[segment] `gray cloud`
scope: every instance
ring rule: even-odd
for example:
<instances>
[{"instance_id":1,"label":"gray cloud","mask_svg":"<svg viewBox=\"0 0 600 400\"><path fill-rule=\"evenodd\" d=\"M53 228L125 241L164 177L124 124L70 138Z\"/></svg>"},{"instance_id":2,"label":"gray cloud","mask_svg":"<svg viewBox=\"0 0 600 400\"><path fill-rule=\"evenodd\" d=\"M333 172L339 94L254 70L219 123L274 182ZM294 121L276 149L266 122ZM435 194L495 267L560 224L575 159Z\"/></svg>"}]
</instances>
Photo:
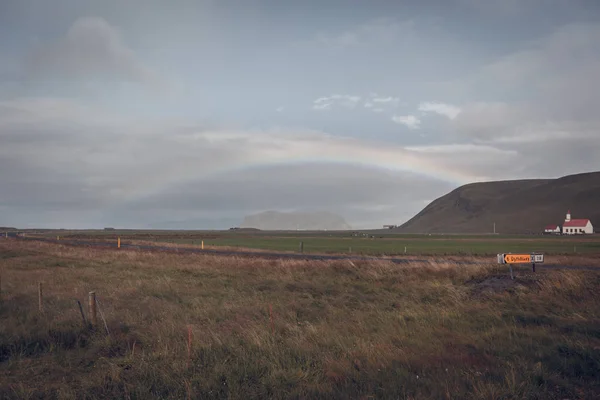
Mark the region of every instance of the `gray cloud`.
<instances>
[{"instance_id":1,"label":"gray cloud","mask_svg":"<svg viewBox=\"0 0 600 400\"><path fill-rule=\"evenodd\" d=\"M0 118L0 139L5 145L0 150L0 186L11 189L2 196L1 203L13 216L23 212L25 205L43 218L43 210L55 215L81 215L87 210L92 217L82 220L104 225L127 221L139 227L188 220L230 222L244 214L269 209L323 209L341 213L352 225L377 226L387 221L400 223L422 207L424 201L441 195L455 186L446 174L451 171L466 183L485 174L486 179L538 175L593 166L598 162L592 149L598 149L598 139L590 136L579 147L570 147L578 156L570 162L572 168L554 162L565 154L563 141L557 147L547 141L541 148L538 143L509 143L435 145L397 147L365 140L347 139L310 131L233 131L150 121L145 124L117 118L103 111L47 100L4 102L2 109L21 109L22 113L1 113ZM397 169L386 172L385 159L391 168L398 159ZM65 217L63 225L76 220Z\"/></svg>"},{"instance_id":2,"label":"gray cloud","mask_svg":"<svg viewBox=\"0 0 600 400\"><path fill-rule=\"evenodd\" d=\"M132 212L127 221L149 224L185 216L204 218L211 215L232 216L269 208L286 209L326 209L338 212L347 212L345 216L350 222L370 219L375 226L385 218L402 218L405 214L418 211L400 205L439 194L453 185L448 180L477 180L477 174L469 175L473 165L462 162L461 149L443 158L437 153L363 140L343 138L312 131L206 129L199 125L151 120L146 123L117 117L109 113L60 100L46 99L29 99L0 103L0 140L4 144L0 149L0 185L11 189L1 197L1 204L11 210L8 215L19 215L25 206L43 216L42 210L62 215L80 215L86 210L97 219L81 219L106 225L118 222L117 216ZM466 150L470 153L485 152L487 160L504 158L502 151L496 154L474 146ZM65 218L63 225L76 219ZM137 222L131 215L139 215ZM384 213L400 213L396 216Z\"/></svg>"},{"instance_id":3,"label":"gray cloud","mask_svg":"<svg viewBox=\"0 0 600 400\"><path fill-rule=\"evenodd\" d=\"M345 48L368 44L376 44L389 43L401 35L405 39L409 36L413 35L414 21L399 21L394 18L383 17L370 20L352 29L340 32L322 32L317 34L315 40L318 43L327 46L337 48Z\"/></svg>"},{"instance_id":4,"label":"gray cloud","mask_svg":"<svg viewBox=\"0 0 600 400\"><path fill-rule=\"evenodd\" d=\"M71 8L57 23L40 14L30 20L24 5L12 25L0 24L0 33L22 28L0 48L1 59L11 61L0 66L0 154L0 200L0 214L8 225L101 226L227 227L240 222L244 214L269 209L323 209L341 213L353 226L375 226L407 220L430 200L463 183L480 180L549 177L599 168L600 94L600 32L588 7L589 23L576 22L587 10L563 14L574 2L562 2L561 8L545 7L548 17L535 16L532 0L526 4L513 1L501 4L479 2L439 18L428 19L431 4L400 9L383 2L354 10L329 8L307 25L304 13L314 4L261 8L256 1L241 10L213 1L210 10L161 6L158 1L147 5L134 17L112 6ZM182 90L168 100L140 96L135 86L153 86L161 79L145 64L149 59L181 80ZM13 79L33 42L30 34L42 39L26 61L27 86ZM490 39L491 27L508 26L515 27L504 36ZM520 25L521 13L512 13L510 7L523 7L528 23ZM473 9L481 10L480 19L471 20ZM99 18L77 18L84 11ZM312 107L341 112L312 112ZM224 123L207 126L204 118ZM413 132L397 123L420 128ZM370 19L377 14L391 17ZM304 38L314 38L296 46Z\"/></svg>"},{"instance_id":5,"label":"gray cloud","mask_svg":"<svg viewBox=\"0 0 600 400\"><path fill-rule=\"evenodd\" d=\"M566 171L591 170L600 168L600 164L586 149L597 149L600 142L600 117L598 106L600 102L600 82L594 78L600 68L600 29L597 25L578 23L557 28L551 35L529 42L527 48L502 57L484 67L473 80L467 80L464 84L469 90L489 93L494 87L498 98L507 98L503 100L471 102L461 106L461 112L447 126L455 139L472 141L484 145L515 149L522 154L522 164L528 168L517 173L541 174L545 176Z\"/></svg>"},{"instance_id":6,"label":"gray cloud","mask_svg":"<svg viewBox=\"0 0 600 400\"><path fill-rule=\"evenodd\" d=\"M160 81L158 75L146 66L124 42L118 30L103 19L96 17L87 17L76 20L67 32L65 36L53 42L44 44L33 52L27 61L27 68L29 77L65 80L82 79L87 81L104 80L127 81L148 84L156 84Z\"/></svg>"}]
</instances>

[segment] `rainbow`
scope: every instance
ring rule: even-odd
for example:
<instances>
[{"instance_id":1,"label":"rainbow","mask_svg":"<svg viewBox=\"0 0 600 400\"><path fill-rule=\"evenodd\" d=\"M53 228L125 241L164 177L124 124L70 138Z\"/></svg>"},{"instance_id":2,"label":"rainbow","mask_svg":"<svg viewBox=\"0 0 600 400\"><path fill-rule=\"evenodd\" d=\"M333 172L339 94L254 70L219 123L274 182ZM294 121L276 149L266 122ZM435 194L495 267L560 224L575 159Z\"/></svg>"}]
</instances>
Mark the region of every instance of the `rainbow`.
<instances>
[{"instance_id":1,"label":"rainbow","mask_svg":"<svg viewBox=\"0 0 600 400\"><path fill-rule=\"evenodd\" d=\"M274 167L285 165L328 164L358 166L393 172L407 172L459 185L488 179L440 160L440 155L433 152L388 145L366 143L355 139L336 138L327 136L290 137L286 136L256 135L259 137L227 135L203 134L198 136L212 145L228 141L229 149L239 136L244 139L238 152L232 152L231 157L220 159L204 149L191 143L192 148L197 147L201 155L194 161L188 156L179 161L165 162L158 172L128 183L120 192L125 200L134 200L152 195L184 183L191 183L200 179L251 169Z\"/></svg>"}]
</instances>

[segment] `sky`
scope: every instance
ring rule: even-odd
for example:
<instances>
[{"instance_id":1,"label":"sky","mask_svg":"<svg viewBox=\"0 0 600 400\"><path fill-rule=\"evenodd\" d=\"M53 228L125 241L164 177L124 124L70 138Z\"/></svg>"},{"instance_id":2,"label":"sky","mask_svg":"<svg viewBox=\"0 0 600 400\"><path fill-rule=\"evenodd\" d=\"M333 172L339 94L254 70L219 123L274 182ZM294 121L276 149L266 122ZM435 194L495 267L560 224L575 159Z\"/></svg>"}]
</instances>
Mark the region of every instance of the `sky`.
<instances>
[{"instance_id":1,"label":"sky","mask_svg":"<svg viewBox=\"0 0 600 400\"><path fill-rule=\"evenodd\" d=\"M124 1L46 0L0 0L0 225L27 228L129 228L224 229L241 224L245 215L266 211L330 211L341 215L355 230L404 223L434 199L463 184L504 179L551 178L600 169L600 3L596 0L362 0L279 1L271 0Z\"/></svg>"}]
</instances>

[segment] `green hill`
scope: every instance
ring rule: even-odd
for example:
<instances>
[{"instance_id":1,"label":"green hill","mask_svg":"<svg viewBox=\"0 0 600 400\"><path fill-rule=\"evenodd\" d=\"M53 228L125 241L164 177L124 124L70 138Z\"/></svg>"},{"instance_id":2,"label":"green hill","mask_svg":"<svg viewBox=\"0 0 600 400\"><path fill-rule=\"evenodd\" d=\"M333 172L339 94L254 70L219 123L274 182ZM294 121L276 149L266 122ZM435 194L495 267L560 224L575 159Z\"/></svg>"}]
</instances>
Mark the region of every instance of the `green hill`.
<instances>
[{"instance_id":1,"label":"green hill","mask_svg":"<svg viewBox=\"0 0 600 400\"><path fill-rule=\"evenodd\" d=\"M503 181L468 184L458 188L432 202L414 217L393 231L402 233L493 233L495 222L497 234L514 234L541 233L546 225L553 224L562 225L567 211L571 210L573 219L586 218L591 220L595 230L600 230L600 171L567 176L556 179L542 179Z\"/></svg>"}]
</instances>

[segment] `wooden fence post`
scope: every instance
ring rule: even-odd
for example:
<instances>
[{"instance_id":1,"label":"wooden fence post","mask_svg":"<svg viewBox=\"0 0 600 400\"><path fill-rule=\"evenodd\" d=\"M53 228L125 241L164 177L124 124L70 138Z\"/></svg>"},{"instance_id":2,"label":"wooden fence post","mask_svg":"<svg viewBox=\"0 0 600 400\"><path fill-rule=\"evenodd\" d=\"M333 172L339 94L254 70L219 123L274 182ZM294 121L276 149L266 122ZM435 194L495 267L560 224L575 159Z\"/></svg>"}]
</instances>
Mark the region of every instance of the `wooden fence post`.
<instances>
[{"instance_id":1,"label":"wooden fence post","mask_svg":"<svg viewBox=\"0 0 600 400\"><path fill-rule=\"evenodd\" d=\"M192 328L189 324L187 327L188 333L187 353L187 365L188 369L190 367L192 352Z\"/></svg>"},{"instance_id":2,"label":"wooden fence post","mask_svg":"<svg viewBox=\"0 0 600 400\"><path fill-rule=\"evenodd\" d=\"M97 313L96 296L94 291L90 291L92 292L89 292L89 315L92 326L97 326Z\"/></svg>"},{"instance_id":3,"label":"wooden fence post","mask_svg":"<svg viewBox=\"0 0 600 400\"><path fill-rule=\"evenodd\" d=\"M81 303L79 300L76 300L81 314L84 327L88 326L87 325L87 322L85 316Z\"/></svg>"},{"instance_id":4,"label":"wooden fence post","mask_svg":"<svg viewBox=\"0 0 600 400\"><path fill-rule=\"evenodd\" d=\"M38 303L39 311L42 312L43 312L43 297L42 284L40 281L38 284Z\"/></svg>"},{"instance_id":5,"label":"wooden fence post","mask_svg":"<svg viewBox=\"0 0 600 400\"><path fill-rule=\"evenodd\" d=\"M301 241L299 245L299 252L302 253L303 253L304 245L302 241Z\"/></svg>"}]
</instances>

